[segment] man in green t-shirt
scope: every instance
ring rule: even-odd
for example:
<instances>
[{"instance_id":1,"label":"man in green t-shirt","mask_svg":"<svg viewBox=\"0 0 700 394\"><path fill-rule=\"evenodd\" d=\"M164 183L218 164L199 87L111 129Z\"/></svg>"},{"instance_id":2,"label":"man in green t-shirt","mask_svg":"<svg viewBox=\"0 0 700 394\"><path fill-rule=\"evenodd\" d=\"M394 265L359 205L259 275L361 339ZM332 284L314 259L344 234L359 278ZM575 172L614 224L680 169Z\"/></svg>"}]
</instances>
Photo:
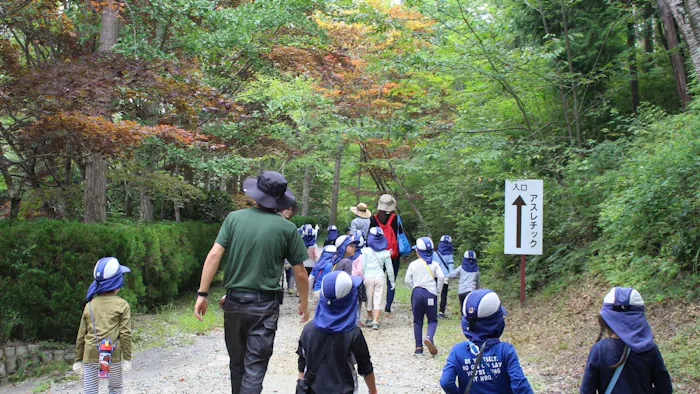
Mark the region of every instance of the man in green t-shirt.
<instances>
[{"instance_id":1,"label":"man in green t-shirt","mask_svg":"<svg viewBox=\"0 0 700 394\"><path fill-rule=\"evenodd\" d=\"M262 385L272 353L279 315L279 306L283 295L279 280L282 274L285 258L292 266L300 299L299 312L302 317L302 323L308 321L308 276L302 262L308 258L305 245L294 224L276 213L292 206L296 199L288 189L286 179L277 172L265 171L256 178L249 178L244 181L244 190L256 203L254 207L229 213L204 264L194 314L201 321L206 312L208 290L225 250L229 251L224 268L224 284L227 291L223 305L225 316L225 339L230 359L231 387L234 394L259 394L262 390Z\"/></svg>"}]
</instances>

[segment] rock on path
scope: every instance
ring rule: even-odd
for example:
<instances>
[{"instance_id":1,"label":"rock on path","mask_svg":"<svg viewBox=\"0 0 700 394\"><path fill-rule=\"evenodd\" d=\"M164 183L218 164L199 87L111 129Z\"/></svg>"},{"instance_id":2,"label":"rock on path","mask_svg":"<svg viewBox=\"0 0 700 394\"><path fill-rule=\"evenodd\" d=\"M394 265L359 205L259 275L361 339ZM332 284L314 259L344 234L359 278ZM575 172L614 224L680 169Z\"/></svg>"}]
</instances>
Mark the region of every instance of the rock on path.
<instances>
[{"instance_id":1,"label":"rock on path","mask_svg":"<svg viewBox=\"0 0 700 394\"><path fill-rule=\"evenodd\" d=\"M156 348L136 353L134 357L134 370L124 377L125 393L230 393L230 382L228 368L228 357L221 328L205 336L198 337L193 345L174 348ZM428 354L419 357L413 355L414 348L410 307L395 303L393 315L384 315L381 330L363 329L371 354L380 393L442 393L438 383L442 364ZM273 354L264 383L263 393L295 393L297 357L295 353L302 327L295 312L296 299L288 297L282 308ZM46 393L77 393L82 391L82 384L79 380L54 385ZM30 393L37 383L29 381L17 386L0 388L1 393L11 394ZM367 393L366 385L360 378L360 393ZM449 352L447 347L441 352ZM218 310L209 312L222 313ZM102 392L107 389L103 385Z\"/></svg>"}]
</instances>

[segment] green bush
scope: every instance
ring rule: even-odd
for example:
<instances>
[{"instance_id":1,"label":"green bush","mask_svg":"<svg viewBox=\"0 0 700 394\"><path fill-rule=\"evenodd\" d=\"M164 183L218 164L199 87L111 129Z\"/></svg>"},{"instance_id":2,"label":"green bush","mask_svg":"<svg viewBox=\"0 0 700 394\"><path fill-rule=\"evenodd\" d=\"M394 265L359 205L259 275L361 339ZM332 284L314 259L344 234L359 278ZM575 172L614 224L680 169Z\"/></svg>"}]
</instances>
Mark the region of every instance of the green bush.
<instances>
[{"instance_id":1,"label":"green bush","mask_svg":"<svg viewBox=\"0 0 700 394\"><path fill-rule=\"evenodd\" d=\"M318 223L319 227L321 227L319 222L316 218L309 216L294 216L289 220L292 221L298 228L305 224L310 224L315 227Z\"/></svg>"},{"instance_id":2,"label":"green bush","mask_svg":"<svg viewBox=\"0 0 700 394\"><path fill-rule=\"evenodd\" d=\"M198 201L195 206L193 217L187 217L187 219L212 223L222 222L230 212L236 209L235 205L229 194L224 191L214 190L210 190L207 194L205 199Z\"/></svg>"},{"instance_id":3,"label":"green bush","mask_svg":"<svg viewBox=\"0 0 700 394\"><path fill-rule=\"evenodd\" d=\"M219 230L219 225L194 222L142 224L124 222L101 224L86 224L72 221L37 220L21 222L0 221L0 292L2 299L0 306L0 338L7 335L13 326L23 324L26 338L51 339L70 341L75 337L86 292L92 280L92 271L95 263L100 257L113 256L133 271L126 276L125 286L119 295L131 303L132 310L143 310L171 302L182 290L196 288L202 264Z\"/></svg>"}]
</instances>

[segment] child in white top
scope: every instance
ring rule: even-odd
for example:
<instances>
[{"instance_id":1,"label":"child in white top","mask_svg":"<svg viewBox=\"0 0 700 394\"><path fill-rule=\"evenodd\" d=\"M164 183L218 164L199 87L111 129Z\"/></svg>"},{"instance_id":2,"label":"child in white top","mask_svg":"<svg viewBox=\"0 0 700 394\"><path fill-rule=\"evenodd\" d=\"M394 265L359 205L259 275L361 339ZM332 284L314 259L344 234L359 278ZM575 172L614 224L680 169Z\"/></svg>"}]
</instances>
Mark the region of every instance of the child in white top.
<instances>
[{"instance_id":1,"label":"child in white top","mask_svg":"<svg viewBox=\"0 0 700 394\"><path fill-rule=\"evenodd\" d=\"M438 264L432 260L434 246L432 241L427 236L418 239L414 248L420 258L412 262L407 269L405 280L406 284L413 289L411 299L414 322L414 334L416 342L415 355L423 354L423 345L427 346L431 355L435 355L439 352L433 341L438 322L437 314L438 298L442 289L445 277ZM422 331L424 316L428 317L428 328L427 333L421 344Z\"/></svg>"}]
</instances>

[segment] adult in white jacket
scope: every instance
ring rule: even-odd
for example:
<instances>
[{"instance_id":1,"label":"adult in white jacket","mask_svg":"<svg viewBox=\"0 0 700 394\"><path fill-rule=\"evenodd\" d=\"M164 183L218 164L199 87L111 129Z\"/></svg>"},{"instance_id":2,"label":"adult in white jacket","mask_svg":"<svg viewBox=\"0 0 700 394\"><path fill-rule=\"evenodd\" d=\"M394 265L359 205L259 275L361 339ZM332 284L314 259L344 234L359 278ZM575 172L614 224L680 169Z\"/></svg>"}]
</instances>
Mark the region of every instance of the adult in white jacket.
<instances>
[{"instance_id":1,"label":"adult in white jacket","mask_svg":"<svg viewBox=\"0 0 700 394\"><path fill-rule=\"evenodd\" d=\"M434 337L438 322L438 298L442 289L445 277L439 265L432 260L434 247L432 240L427 237L421 237L416 242L415 249L419 258L410 264L406 273L405 282L412 290L411 302L414 321L414 334L416 345L415 354L423 354L423 346L424 344L432 355L436 355L438 350L434 343ZM428 327L426 336L422 337L424 315L428 320Z\"/></svg>"}]
</instances>

